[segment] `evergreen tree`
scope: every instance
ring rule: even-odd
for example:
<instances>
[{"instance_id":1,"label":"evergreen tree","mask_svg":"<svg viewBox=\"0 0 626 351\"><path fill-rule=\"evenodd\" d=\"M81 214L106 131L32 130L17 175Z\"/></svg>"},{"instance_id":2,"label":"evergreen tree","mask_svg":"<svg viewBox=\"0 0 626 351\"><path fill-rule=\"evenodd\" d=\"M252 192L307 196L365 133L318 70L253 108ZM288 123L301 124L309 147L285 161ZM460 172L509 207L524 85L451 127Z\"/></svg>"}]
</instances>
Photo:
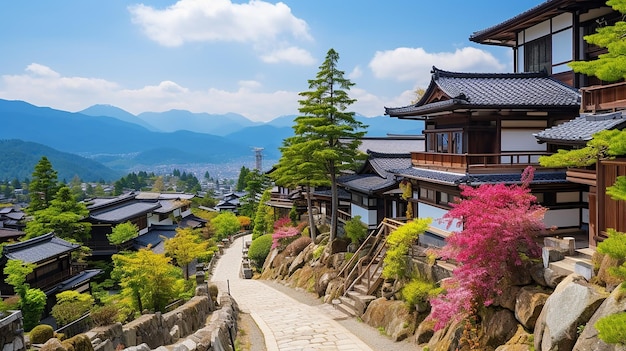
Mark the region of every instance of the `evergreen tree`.
<instances>
[{"instance_id":1,"label":"evergreen tree","mask_svg":"<svg viewBox=\"0 0 626 351\"><path fill-rule=\"evenodd\" d=\"M30 202L27 209L30 214L34 213L37 211L47 208L54 197L59 188L57 175L57 171L53 169L51 164L47 158L44 155L36 165L32 175L33 179L30 183L29 189L30 197Z\"/></svg>"},{"instance_id":2,"label":"evergreen tree","mask_svg":"<svg viewBox=\"0 0 626 351\"><path fill-rule=\"evenodd\" d=\"M249 173L250 173L250 169L244 166L242 166L239 174L236 187L236 191L242 191L245 189L246 185L246 179Z\"/></svg>"},{"instance_id":3,"label":"evergreen tree","mask_svg":"<svg viewBox=\"0 0 626 351\"><path fill-rule=\"evenodd\" d=\"M246 185L245 189L246 193L242 198L241 202L242 202L239 212L243 215L253 218L256 212L259 203L258 196L263 193L263 191L269 187L269 180L266 175L255 169L250 171L246 177Z\"/></svg>"},{"instance_id":4,"label":"evergreen tree","mask_svg":"<svg viewBox=\"0 0 626 351\"><path fill-rule=\"evenodd\" d=\"M68 187L64 186L57 192L56 197L52 200L47 208L35 212L33 220L28 222L25 231L27 234L27 238L30 238L53 232L58 236L62 238L72 240L81 243L87 240L90 236L91 223L81 221L88 216L89 212L84 203L77 202Z\"/></svg>"},{"instance_id":5,"label":"evergreen tree","mask_svg":"<svg viewBox=\"0 0 626 351\"><path fill-rule=\"evenodd\" d=\"M346 112L347 108L357 100L350 98L347 92L354 84L344 77L344 72L338 69L337 64L340 56L334 49L330 49L323 63L320 67L315 79L309 80L309 90L298 94L304 98L299 101L299 111L301 115L295 118L294 135L302 137L296 141L306 149L312 151L311 157L314 162L324 169L331 185L331 216L330 241L336 238L338 217L337 213L339 204L338 197L337 177L342 171L355 168L355 163L364 156L357 150L361 142L360 138L364 136L366 126L355 119L354 112Z\"/></svg>"},{"instance_id":6,"label":"evergreen tree","mask_svg":"<svg viewBox=\"0 0 626 351\"><path fill-rule=\"evenodd\" d=\"M569 64L575 72L595 76L605 81L611 82L626 78L626 42L624 39L626 36L626 23L622 20L615 23L615 25L598 28L596 33L584 37L584 40L589 43L607 49L607 53L599 55L598 59L590 61L576 61ZM626 0L609 0L605 3L626 16Z\"/></svg>"}]
</instances>

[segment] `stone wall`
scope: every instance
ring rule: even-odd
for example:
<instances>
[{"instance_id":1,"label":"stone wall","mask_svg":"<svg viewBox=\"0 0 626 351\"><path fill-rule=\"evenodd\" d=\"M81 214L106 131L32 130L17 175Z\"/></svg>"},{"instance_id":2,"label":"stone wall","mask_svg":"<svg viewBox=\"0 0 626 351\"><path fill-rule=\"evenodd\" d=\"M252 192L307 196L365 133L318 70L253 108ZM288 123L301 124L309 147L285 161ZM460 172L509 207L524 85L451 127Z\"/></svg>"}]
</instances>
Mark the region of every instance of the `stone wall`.
<instances>
[{"instance_id":1,"label":"stone wall","mask_svg":"<svg viewBox=\"0 0 626 351\"><path fill-rule=\"evenodd\" d=\"M22 317L21 311L10 311L9 315L0 320L0 344L2 347L2 351L26 351L26 346L24 336Z\"/></svg>"},{"instance_id":2,"label":"stone wall","mask_svg":"<svg viewBox=\"0 0 626 351\"><path fill-rule=\"evenodd\" d=\"M221 296L219 309L216 310L208 296L196 296L182 306L171 312L163 314L159 313L143 315L131 322L124 325L118 323L114 325L92 329L88 334L92 341L95 351L113 351L122 348L126 350L147 350L164 349L163 345L176 345L178 351L190 351L232 350L231 343L231 334L234 341L237 331L236 323L238 312L238 307L235 301L228 295Z\"/></svg>"}]
</instances>

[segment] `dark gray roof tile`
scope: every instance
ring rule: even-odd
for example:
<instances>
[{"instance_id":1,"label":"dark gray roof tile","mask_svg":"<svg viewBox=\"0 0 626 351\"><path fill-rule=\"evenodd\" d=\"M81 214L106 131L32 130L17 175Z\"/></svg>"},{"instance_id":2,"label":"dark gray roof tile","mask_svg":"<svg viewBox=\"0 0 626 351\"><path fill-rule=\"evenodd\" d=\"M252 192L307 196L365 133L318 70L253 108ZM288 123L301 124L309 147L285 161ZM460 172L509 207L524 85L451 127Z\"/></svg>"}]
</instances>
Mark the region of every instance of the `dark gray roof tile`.
<instances>
[{"instance_id":1,"label":"dark gray roof tile","mask_svg":"<svg viewBox=\"0 0 626 351\"><path fill-rule=\"evenodd\" d=\"M55 236L53 232L24 241L4 246L3 253L8 259L17 259L25 262L36 263L73 251L79 248L80 245L69 242Z\"/></svg>"},{"instance_id":2,"label":"dark gray roof tile","mask_svg":"<svg viewBox=\"0 0 626 351\"><path fill-rule=\"evenodd\" d=\"M395 175L447 185L457 185L464 184L474 186L485 184L496 184L500 183L507 184L521 184L521 174L516 173L502 174L479 174L471 175L433 170L412 167L407 169L394 170ZM535 172L533 180L530 184L557 183L562 183L566 182L566 172Z\"/></svg>"},{"instance_id":3,"label":"dark gray roof tile","mask_svg":"<svg viewBox=\"0 0 626 351\"><path fill-rule=\"evenodd\" d=\"M626 127L626 115L622 112L613 112L615 113L595 114L582 115L574 119L556 126L547 129L538 133L532 134L541 142L547 142L584 145L593 138L593 134L604 130L619 129Z\"/></svg>"}]
</instances>

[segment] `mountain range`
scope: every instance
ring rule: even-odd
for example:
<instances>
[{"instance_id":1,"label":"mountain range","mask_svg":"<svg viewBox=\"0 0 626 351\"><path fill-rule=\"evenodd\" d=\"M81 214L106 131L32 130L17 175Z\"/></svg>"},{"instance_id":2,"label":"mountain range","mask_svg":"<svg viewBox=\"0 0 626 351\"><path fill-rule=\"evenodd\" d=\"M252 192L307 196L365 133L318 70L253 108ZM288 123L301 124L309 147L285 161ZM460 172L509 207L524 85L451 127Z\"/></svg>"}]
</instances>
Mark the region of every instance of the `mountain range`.
<instances>
[{"instance_id":1,"label":"mountain range","mask_svg":"<svg viewBox=\"0 0 626 351\"><path fill-rule=\"evenodd\" d=\"M264 157L268 159L278 159L280 154L278 149L284 138L291 136L294 116L282 116L265 123L252 121L241 115L234 113L222 114L194 113L182 110L172 110L164 112L147 112L135 115L111 105L95 105L79 112L71 112L36 106L23 101L0 100L0 140L20 140L24 142L37 143L60 152L78 155L100 163L111 169L113 175L143 166L194 164L210 163L217 164L236 162L251 158L253 148L263 148ZM358 120L368 125L367 136L383 136L387 134L420 134L423 127L421 122L401 120L384 116L370 117L357 116ZM29 146L23 152L35 154L33 145L28 143L11 145L12 149ZM0 172L0 179L14 178L4 172ZM0 155L0 167L4 156Z\"/></svg>"}]
</instances>

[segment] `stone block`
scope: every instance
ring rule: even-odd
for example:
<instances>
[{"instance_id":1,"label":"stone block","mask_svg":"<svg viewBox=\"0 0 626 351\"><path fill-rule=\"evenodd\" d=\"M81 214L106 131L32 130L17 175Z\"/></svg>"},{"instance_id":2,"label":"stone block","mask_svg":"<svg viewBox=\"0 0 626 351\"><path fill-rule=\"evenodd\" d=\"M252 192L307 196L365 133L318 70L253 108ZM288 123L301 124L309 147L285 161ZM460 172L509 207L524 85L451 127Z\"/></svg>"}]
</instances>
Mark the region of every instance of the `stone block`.
<instances>
[{"instance_id":1,"label":"stone block","mask_svg":"<svg viewBox=\"0 0 626 351\"><path fill-rule=\"evenodd\" d=\"M590 264L586 262L576 262L574 266L574 272L582 276L588 281L593 277L593 266Z\"/></svg>"},{"instance_id":2,"label":"stone block","mask_svg":"<svg viewBox=\"0 0 626 351\"><path fill-rule=\"evenodd\" d=\"M564 255L562 250L558 248L554 247L549 247L547 246L542 248L542 256L543 264L544 268L548 268L550 262L554 262L559 261L564 259Z\"/></svg>"}]
</instances>

